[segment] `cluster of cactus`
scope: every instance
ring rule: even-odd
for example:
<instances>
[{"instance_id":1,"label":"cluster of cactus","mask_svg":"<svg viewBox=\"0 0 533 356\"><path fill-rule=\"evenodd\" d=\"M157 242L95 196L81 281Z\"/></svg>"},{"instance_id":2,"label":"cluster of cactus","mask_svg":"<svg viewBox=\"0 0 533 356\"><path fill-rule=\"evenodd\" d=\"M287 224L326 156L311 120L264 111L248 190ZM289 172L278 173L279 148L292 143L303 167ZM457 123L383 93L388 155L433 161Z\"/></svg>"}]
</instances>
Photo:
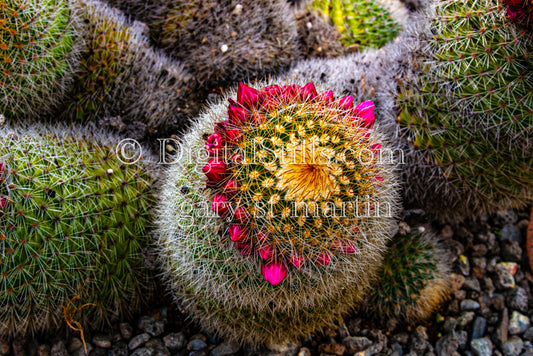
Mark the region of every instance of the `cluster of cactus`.
<instances>
[{"instance_id":1,"label":"cluster of cactus","mask_svg":"<svg viewBox=\"0 0 533 356\"><path fill-rule=\"evenodd\" d=\"M377 159L387 146L374 126L373 104L366 102L354 106L352 96L335 99L331 90L318 94L312 83L304 85L265 85L259 90L240 84L236 102L230 96L228 105L223 102L213 105L183 139L179 163L170 170L161 197L158 228L160 252L167 282L179 303L207 329L241 342L258 343L277 342L306 335L334 321L358 303L378 267L381 255L391 231L391 218L396 214L397 190L391 163ZM198 164L205 165L200 172ZM209 155L202 153L204 146Z\"/></svg>"},{"instance_id":2,"label":"cluster of cactus","mask_svg":"<svg viewBox=\"0 0 533 356\"><path fill-rule=\"evenodd\" d=\"M0 112L9 117L16 115L22 112L29 115L48 110L56 100L49 98L61 98L73 78L72 67L76 67L80 46L73 33L77 28L79 24L71 20L71 10L66 0L46 0L42 1L32 0L24 1L2 0L0 4Z\"/></svg>"},{"instance_id":3,"label":"cluster of cactus","mask_svg":"<svg viewBox=\"0 0 533 356\"><path fill-rule=\"evenodd\" d=\"M398 35L400 29L400 25L387 9L378 1L374 0L357 1L349 0L313 0L311 7L313 9L320 10L321 14L337 28L341 35L340 42L349 50L363 48L379 48L392 40Z\"/></svg>"},{"instance_id":4,"label":"cluster of cactus","mask_svg":"<svg viewBox=\"0 0 533 356\"><path fill-rule=\"evenodd\" d=\"M413 34L405 49L412 72L400 79L399 105L401 112L398 118L402 145L409 160L404 173L407 202L421 206L441 217L460 220L466 216L477 216L503 209L523 206L533 198L533 158L531 154L533 138L533 73L532 69L533 34L512 24L506 16L505 9L500 0L462 1L447 0L434 2L428 16L431 21ZM389 124L394 134L398 130L396 120L390 117Z\"/></svg>"},{"instance_id":5,"label":"cluster of cactus","mask_svg":"<svg viewBox=\"0 0 533 356\"><path fill-rule=\"evenodd\" d=\"M112 149L118 140L110 136L92 134L79 127L50 129L38 126L30 129L24 128L12 129L5 127L0 130L0 323L4 336L52 330L62 325L63 319L71 317L84 328L95 328L109 321L137 312L143 301L149 298L152 286L143 262L142 253L148 242L147 231L148 214L152 201L149 189L152 180L143 161L133 164L124 164ZM69 301L75 301L76 307L90 303L73 316Z\"/></svg>"},{"instance_id":6,"label":"cluster of cactus","mask_svg":"<svg viewBox=\"0 0 533 356\"><path fill-rule=\"evenodd\" d=\"M448 268L446 262L446 254L435 241L434 237L425 233L412 233L404 236L399 235L392 240L388 247L388 251L378 272L378 278L372 287L370 295L366 300L365 308L379 319L384 320L392 316L396 318L412 321L427 320L449 295Z\"/></svg>"}]
</instances>

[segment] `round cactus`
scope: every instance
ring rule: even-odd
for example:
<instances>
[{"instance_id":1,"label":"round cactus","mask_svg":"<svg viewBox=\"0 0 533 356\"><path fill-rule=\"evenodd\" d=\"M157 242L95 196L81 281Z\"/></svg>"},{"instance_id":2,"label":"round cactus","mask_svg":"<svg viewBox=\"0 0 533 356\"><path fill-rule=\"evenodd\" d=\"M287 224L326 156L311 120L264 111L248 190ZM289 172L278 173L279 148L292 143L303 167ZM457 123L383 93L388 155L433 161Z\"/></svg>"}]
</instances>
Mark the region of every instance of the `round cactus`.
<instances>
[{"instance_id":1,"label":"round cactus","mask_svg":"<svg viewBox=\"0 0 533 356\"><path fill-rule=\"evenodd\" d=\"M114 151L115 138L89 133L78 127L67 129L58 128L51 132L41 127L0 130L0 325L6 336L47 331L63 325L71 316L85 328L91 329L114 319L137 312L143 300L150 296L151 284L141 253L148 243L147 229L149 218L147 212L152 202L150 191L151 179L142 160L134 164L123 163ZM73 316L70 301L77 307L90 303Z\"/></svg>"},{"instance_id":2,"label":"round cactus","mask_svg":"<svg viewBox=\"0 0 533 356\"><path fill-rule=\"evenodd\" d=\"M379 48L389 42L397 36L400 29L400 25L397 20L379 1L371 0L360 1L346 0L313 0L311 8L318 10L336 27L341 34L340 42L349 50L372 47ZM406 15L407 10L402 6L396 5L404 18Z\"/></svg>"},{"instance_id":3,"label":"round cactus","mask_svg":"<svg viewBox=\"0 0 533 356\"><path fill-rule=\"evenodd\" d=\"M71 11L67 1L59 0L29 1L1 0L0 6L0 112L9 117L31 116L49 110L64 93L72 80L73 74L71 68L76 66L80 48L80 41L74 34L78 25L76 21L71 21Z\"/></svg>"},{"instance_id":4,"label":"round cactus","mask_svg":"<svg viewBox=\"0 0 533 356\"><path fill-rule=\"evenodd\" d=\"M430 23L420 26L420 31L414 31L403 50L411 72L400 80L399 105L401 109L397 124L396 117L388 119L393 135L399 133L408 161L405 171L405 187L407 203L421 206L440 217L451 220L460 220L467 216L477 216L503 209L523 206L533 199L533 158L531 154L533 138L533 73L532 69L533 34L517 27L508 20L502 2L495 0L471 1L446 1L434 1L429 11Z\"/></svg>"},{"instance_id":5,"label":"round cactus","mask_svg":"<svg viewBox=\"0 0 533 356\"><path fill-rule=\"evenodd\" d=\"M411 322L427 320L447 298L450 292L450 286L448 276L450 269L445 252L441 249L432 236L426 233L420 234L414 233L403 236L397 236L391 242L382 265L379 270L377 280L374 284L370 294L366 299L366 309L380 320L386 320L390 318L400 318Z\"/></svg>"},{"instance_id":6,"label":"round cactus","mask_svg":"<svg viewBox=\"0 0 533 356\"><path fill-rule=\"evenodd\" d=\"M241 342L255 344L281 341L307 335L334 321L358 302L376 270L391 229L391 217L395 215L397 198L395 179L390 163L377 159L387 149L378 131L374 127L373 103L365 102L354 107L352 96L335 99L331 90L318 94L313 83L301 87L297 85L268 85L259 90L240 84L235 102L229 94L229 105L222 102L212 106L184 138L176 165L169 170L158 213L161 217L158 227L160 252L167 281L175 297L205 328ZM273 319L259 328L256 321L268 315ZM252 315L246 323L244 315Z\"/></svg>"}]
</instances>

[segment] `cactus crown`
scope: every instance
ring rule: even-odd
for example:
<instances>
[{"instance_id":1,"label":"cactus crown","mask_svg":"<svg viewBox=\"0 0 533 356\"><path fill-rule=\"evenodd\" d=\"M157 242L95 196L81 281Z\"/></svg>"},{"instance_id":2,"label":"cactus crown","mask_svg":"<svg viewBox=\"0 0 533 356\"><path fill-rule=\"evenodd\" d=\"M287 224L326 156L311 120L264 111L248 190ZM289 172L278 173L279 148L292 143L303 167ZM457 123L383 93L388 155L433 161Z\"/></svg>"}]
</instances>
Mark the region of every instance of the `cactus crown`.
<instances>
[{"instance_id":1,"label":"cactus crown","mask_svg":"<svg viewBox=\"0 0 533 356\"><path fill-rule=\"evenodd\" d=\"M321 10L324 16L330 20L333 25L335 25L341 34L341 40L342 44L349 48L358 45L364 48L368 47L379 48L383 46L398 35L400 27L398 23L394 20L388 10L373 0L358 1L350 0L314 0L312 7Z\"/></svg>"},{"instance_id":2,"label":"cactus crown","mask_svg":"<svg viewBox=\"0 0 533 356\"><path fill-rule=\"evenodd\" d=\"M127 314L138 306L143 296L140 291L143 285L148 286L140 251L147 243L147 214L151 201L149 193L150 179L141 164L126 165L121 163L106 142L84 141L92 137L60 132L50 133L21 131L16 133L4 130L0 139L0 248L2 252L0 260L0 324L10 333L23 333L49 329L62 322L61 307L66 307L69 300L80 294L81 303L96 303L95 307L85 308L80 320L85 327L90 323L97 326L111 318Z\"/></svg>"},{"instance_id":3,"label":"cactus crown","mask_svg":"<svg viewBox=\"0 0 533 356\"><path fill-rule=\"evenodd\" d=\"M56 0L30 1L2 0L0 6L0 111L9 116L19 113L25 113L39 111L35 104L47 99L48 94L57 91L62 77L69 69L69 57L73 48L74 36L69 18L70 12L66 1Z\"/></svg>"},{"instance_id":4,"label":"cactus crown","mask_svg":"<svg viewBox=\"0 0 533 356\"><path fill-rule=\"evenodd\" d=\"M388 177L376 163L381 145L368 136L375 120L372 102L364 102L353 108L353 98L349 96L334 100L331 90L318 95L312 83L302 86L271 86L258 90L240 84L236 102L229 98L229 121L216 124L214 133L208 137L206 149L212 157L203 169L208 178L207 185L212 191L213 210L228 222L226 235L244 255L257 255L266 261L261 272L273 284L281 283L286 273L285 261L298 269L304 262L326 265L334 258L357 252L359 240L364 238L359 229L366 231L367 224L372 224L369 214L379 215L380 206L370 204L371 197L379 196L379 184ZM268 278L270 268L279 276L277 283Z\"/></svg>"}]
</instances>

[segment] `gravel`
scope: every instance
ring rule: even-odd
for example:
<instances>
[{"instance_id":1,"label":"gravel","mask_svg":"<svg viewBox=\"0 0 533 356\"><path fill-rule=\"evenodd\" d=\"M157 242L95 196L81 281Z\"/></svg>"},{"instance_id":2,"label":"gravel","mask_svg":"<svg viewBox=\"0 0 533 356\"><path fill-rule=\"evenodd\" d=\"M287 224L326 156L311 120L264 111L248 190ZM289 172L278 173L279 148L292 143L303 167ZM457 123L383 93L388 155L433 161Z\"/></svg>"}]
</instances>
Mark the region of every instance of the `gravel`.
<instances>
[{"instance_id":1,"label":"gravel","mask_svg":"<svg viewBox=\"0 0 533 356\"><path fill-rule=\"evenodd\" d=\"M90 356L224 356L234 355L273 356L349 355L364 356L380 355L389 356L491 356L533 356L532 298L533 276L529 268L524 246L528 217L527 211L501 211L487 221L456 226L452 224L433 225L433 229L439 232L453 263L451 283L452 296L431 320L420 325L403 325L393 318L383 322L371 321L367 315L350 315L336 328L331 328L309 339L283 345L270 345L266 348L253 349L215 338L188 321L187 317L176 305L162 297L161 305L155 306L136 319L127 321L85 337ZM11 343L0 341L0 356L81 356L86 354L79 333L70 332L69 337L44 335L31 339L18 338ZM431 227L422 211L406 211L403 215L405 220L399 223L399 233L414 231L422 224L427 229Z\"/></svg>"}]
</instances>

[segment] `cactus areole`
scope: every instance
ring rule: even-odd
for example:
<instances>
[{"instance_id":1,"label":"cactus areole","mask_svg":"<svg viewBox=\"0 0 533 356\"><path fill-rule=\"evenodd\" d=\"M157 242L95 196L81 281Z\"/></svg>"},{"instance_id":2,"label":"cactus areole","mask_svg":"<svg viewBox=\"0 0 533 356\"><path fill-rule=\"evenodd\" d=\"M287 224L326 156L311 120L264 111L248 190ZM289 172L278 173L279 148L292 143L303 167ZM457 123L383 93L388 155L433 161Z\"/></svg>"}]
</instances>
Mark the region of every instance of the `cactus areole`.
<instances>
[{"instance_id":1,"label":"cactus areole","mask_svg":"<svg viewBox=\"0 0 533 356\"><path fill-rule=\"evenodd\" d=\"M203 171L207 178L206 185L212 197L212 209L224 222L223 240L233 242L233 246L243 255L262 260L261 274L272 285L280 285L289 273L296 273L303 264L310 263L327 268L333 259L357 251L360 234L359 225L365 223L360 216L377 208L369 204L358 204L358 198L376 195L376 189L383 179L374 163L381 147L369 134L375 119L373 103L369 101L354 106L352 95L335 99L331 90L318 94L312 82L304 86L292 85L273 85L257 90L240 83L236 101L229 99L227 120L216 123L212 134L206 138L206 150L210 158Z\"/></svg>"}]
</instances>

